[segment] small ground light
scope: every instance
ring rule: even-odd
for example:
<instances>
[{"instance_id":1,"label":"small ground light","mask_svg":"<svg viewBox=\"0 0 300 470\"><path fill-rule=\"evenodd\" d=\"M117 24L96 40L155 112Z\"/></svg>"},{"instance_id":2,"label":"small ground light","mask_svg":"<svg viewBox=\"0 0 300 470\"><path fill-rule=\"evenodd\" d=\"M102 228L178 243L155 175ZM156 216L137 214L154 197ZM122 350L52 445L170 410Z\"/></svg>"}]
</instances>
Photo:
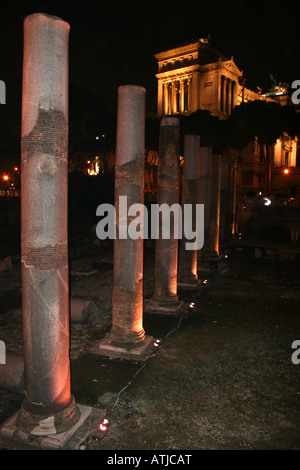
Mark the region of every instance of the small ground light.
<instances>
[{"instance_id":1,"label":"small ground light","mask_svg":"<svg viewBox=\"0 0 300 470\"><path fill-rule=\"evenodd\" d=\"M98 429L103 432L107 430L107 426L109 425L109 421L106 419L105 419L99 424Z\"/></svg>"},{"instance_id":2,"label":"small ground light","mask_svg":"<svg viewBox=\"0 0 300 470\"><path fill-rule=\"evenodd\" d=\"M190 303L190 308L194 308L195 307L195 303L191 302L193 303Z\"/></svg>"},{"instance_id":3,"label":"small ground light","mask_svg":"<svg viewBox=\"0 0 300 470\"><path fill-rule=\"evenodd\" d=\"M207 282L206 278L204 281L203 279L203 284L206 284Z\"/></svg>"},{"instance_id":4,"label":"small ground light","mask_svg":"<svg viewBox=\"0 0 300 470\"><path fill-rule=\"evenodd\" d=\"M160 340L158 339L152 344L156 347L158 347L160 342Z\"/></svg>"}]
</instances>

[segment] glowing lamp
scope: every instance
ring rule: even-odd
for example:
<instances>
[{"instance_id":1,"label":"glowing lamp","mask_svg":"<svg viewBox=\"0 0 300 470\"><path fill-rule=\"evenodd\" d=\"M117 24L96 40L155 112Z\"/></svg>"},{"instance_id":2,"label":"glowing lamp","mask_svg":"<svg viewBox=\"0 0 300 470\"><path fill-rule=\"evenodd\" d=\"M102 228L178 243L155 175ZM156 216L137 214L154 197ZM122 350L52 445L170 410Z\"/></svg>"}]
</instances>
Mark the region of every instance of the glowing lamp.
<instances>
[{"instance_id":1,"label":"glowing lamp","mask_svg":"<svg viewBox=\"0 0 300 470\"><path fill-rule=\"evenodd\" d=\"M289 170L288 169L284 169L284 174L289 174Z\"/></svg>"}]
</instances>

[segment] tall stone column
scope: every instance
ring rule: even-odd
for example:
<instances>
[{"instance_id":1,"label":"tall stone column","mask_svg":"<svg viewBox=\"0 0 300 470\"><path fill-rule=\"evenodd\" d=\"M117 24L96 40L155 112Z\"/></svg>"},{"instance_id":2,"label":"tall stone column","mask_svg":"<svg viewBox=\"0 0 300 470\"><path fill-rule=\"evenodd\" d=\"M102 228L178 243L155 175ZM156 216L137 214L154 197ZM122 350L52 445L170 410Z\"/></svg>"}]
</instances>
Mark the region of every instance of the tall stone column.
<instances>
[{"instance_id":1,"label":"tall stone column","mask_svg":"<svg viewBox=\"0 0 300 470\"><path fill-rule=\"evenodd\" d=\"M236 225L237 199L237 166L236 161L233 160L231 166L231 181L230 196L231 228L231 237L235 237L237 229Z\"/></svg>"},{"instance_id":2,"label":"tall stone column","mask_svg":"<svg viewBox=\"0 0 300 470\"><path fill-rule=\"evenodd\" d=\"M184 159L183 180L182 199L183 227L186 216L185 205L188 204L192 206L191 217L192 215L192 228L193 232L196 232L196 215L197 193L197 187L199 183L200 169L200 136L196 135L184 135ZM196 287L199 283L197 272L197 249L193 250L187 250L185 244L197 240L187 240L184 235L184 229L183 231L183 236L180 243L179 260L178 286L188 288Z\"/></svg>"},{"instance_id":3,"label":"tall stone column","mask_svg":"<svg viewBox=\"0 0 300 470\"><path fill-rule=\"evenodd\" d=\"M212 155L212 169L210 186L209 217L209 258L212 262L219 259L219 239L220 217L220 187L221 165L221 155Z\"/></svg>"},{"instance_id":4,"label":"tall stone column","mask_svg":"<svg viewBox=\"0 0 300 470\"><path fill-rule=\"evenodd\" d=\"M231 239L231 187L231 160L230 156L226 155L222 155L221 160L221 169L220 192L220 243L224 245L228 244Z\"/></svg>"},{"instance_id":5,"label":"tall stone column","mask_svg":"<svg viewBox=\"0 0 300 470\"><path fill-rule=\"evenodd\" d=\"M182 78L180 81L180 112L182 115L184 112L184 97L185 99L184 95L185 91L184 90L184 81Z\"/></svg>"},{"instance_id":6,"label":"tall stone column","mask_svg":"<svg viewBox=\"0 0 300 470\"><path fill-rule=\"evenodd\" d=\"M225 76L223 76L223 112L226 113L227 111L227 80Z\"/></svg>"},{"instance_id":7,"label":"tall stone column","mask_svg":"<svg viewBox=\"0 0 300 470\"><path fill-rule=\"evenodd\" d=\"M136 239L129 236L128 228L135 216L127 216L127 210L123 211L121 207L121 197L127 197L128 210L132 204L144 204L144 157L145 135L145 89L139 86L127 85L119 87L118 92L117 136L115 178L116 238L114 242L113 292L112 313L112 326L110 332L104 340L93 349L94 353L116 357L132 359L138 359L143 357L154 338L146 336L143 326L143 240L142 236Z\"/></svg>"},{"instance_id":8,"label":"tall stone column","mask_svg":"<svg viewBox=\"0 0 300 470\"><path fill-rule=\"evenodd\" d=\"M200 173L198 190L197 195L197 202L200 204L204 204L204 245L202 249L198 251L197 259L198 267L198 271L204 270L208 270L207 262L208 264L209 242L209 210L210 188L212 157L212 147L200 147Z\"/></svg>"},{"instance_id":9,"label":"tall stone column","mask_svg":"<svg viewBox=\"0 0 300 470\"><path fill-rule=\"evenodd\" d=\"M22 296L25 394L16 422L18 429L28 434L45 436L62 432L71 427L78 421L80 414L70 390L69 329L68 245L67 216L68 145L68 50L69 24L56 17L39 13L26 16L24 23L24 43L21 146L22 173L21 223Z\"/></svg>"},{"instance_id":10,"label":"tall stone column","mask_svg":"<svg viewBox=\"0 0 300 470\"><path fill-rule=\"evenodd\" d=\"M172 110L171 114L176 114L177 112L177 94L176 83L175 79L172 83Z\"/></svg>"},{"instance_id":11,"label":"tall stone column","mask_svg":"<svg viewBox=\"0 0 300 470\"><path fill-rule=\"evenodd\" d=\"M231 114L232 106L232 82L229 78L228 80L227 89L227 114L229 115Z\"/></svg>"},{"instance_id":12,"label":"tall stone column","mask_svg":"<svg viewBox=\"0 0 300 470\"><path fill-rule=\"evenodd\" d=\"M155 280L154 293L152 299L145 305L145 312L156 314L176 315L180 312L183 302L179 301L177 294L178 247L178 238L176 238L175 230L174 215L173 216L163 218L161 213L151 214L152 225L155 219L157 228L155 250ZM157 200L159 205L165 204L169 208L175 204L179 205L179 118L169 117L161 119L158 163L158 189ZM166 226L170 221L170 231L168 235L164 237L163 233L166 228Z\"/></svg>"}]
</instances>

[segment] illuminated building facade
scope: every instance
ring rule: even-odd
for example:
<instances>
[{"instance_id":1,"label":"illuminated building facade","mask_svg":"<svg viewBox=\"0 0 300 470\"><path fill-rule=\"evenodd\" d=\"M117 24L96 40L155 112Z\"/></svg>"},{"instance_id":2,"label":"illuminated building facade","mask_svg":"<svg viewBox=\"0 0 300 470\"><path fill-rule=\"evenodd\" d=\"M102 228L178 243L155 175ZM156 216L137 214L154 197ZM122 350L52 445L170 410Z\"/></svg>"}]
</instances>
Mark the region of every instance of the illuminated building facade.
<instances>
[{"instance_id":1,"label":"illuminated building facade","mask_svg":"<svg viewBox=\"0 0 300 470\"><path fill-rule=\"evenodd\" d=\"M222 119L228 119L234 107L244 102L257 100L276 101L283 105L287 104L286 94L282 93L271 93L263 95L260 90L256 92L246 88L243 73L234 62L233 57L229 59L221 53L211 47L206 39L199 40L157 53L155 57L158 62L158 72L156 76L158 83L157 112L158 117L181 114L190 114L200 109L209 111L212 115ZM266 170L264 160L265 149L261 149L256 140L246 148L241 156L243 162L240 183L240 193L259 193L266 184ZM284 172L284 168L293 167L293 172L298 173L296 169L297 153L297 143L284 134L269 151L272 165L278 175L276 186L277 195L289 193L285 188L289 183Z\"/></svg>"},{"instance_id":2,"label":"illuminated building facade","mask_svg":"<svg viewBox=\"0 0 300 470\"><path fill-rule=\"evenodd\" d=\"M156 76L158 80L158 95L157 110L158 116L180 114L189 114L200 109L208 110L213 115L226 120L234 107L244 101L266 99L265 97L244 87L242 78L243 72L239 70L232 57L228 59L223 55L209 46L207 40L199 39L198 41L155 54L158 64L158 72Z\"/></svg>"}]
</instances>

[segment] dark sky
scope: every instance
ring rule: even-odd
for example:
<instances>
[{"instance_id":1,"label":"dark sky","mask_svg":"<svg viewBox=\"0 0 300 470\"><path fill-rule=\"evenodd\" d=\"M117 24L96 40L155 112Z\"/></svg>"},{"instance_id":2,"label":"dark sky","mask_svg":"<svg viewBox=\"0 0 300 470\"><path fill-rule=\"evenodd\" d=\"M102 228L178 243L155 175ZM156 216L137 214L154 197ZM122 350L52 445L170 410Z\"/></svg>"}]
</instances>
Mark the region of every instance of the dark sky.
<instances>
[{"instance_id":1,"label":"dark sky","mask_svg":"<svg viewBox=\"0 0 300 470\"><path fill-rule=\"evenodd\" d=\"M137 84L146 87L146 109L155 114L157 86L155 75L157 68L153 53L211 34L211 45L230 57L232 55L238 67L244 71L248 87L254 89L258 85L266 92L270 84L270 73L279 80L288 83L300 78L300 41L299 37L300 1L254 0L205 0L183 1L129 0L87 0L79 2L63 1L24 1L22 2L2 1L0 23L1 46L0 53L0 79L5 81L7 89L7 104L0 106L1 143L0 149L11 146L12 140L18 149L19 141L23 34L23 21L26 15L36 12L42 12L61 17L70 23L70 83L100 94L112 111L116 111L117 87L123 84Z\"/></svg>"}]
</instances>

